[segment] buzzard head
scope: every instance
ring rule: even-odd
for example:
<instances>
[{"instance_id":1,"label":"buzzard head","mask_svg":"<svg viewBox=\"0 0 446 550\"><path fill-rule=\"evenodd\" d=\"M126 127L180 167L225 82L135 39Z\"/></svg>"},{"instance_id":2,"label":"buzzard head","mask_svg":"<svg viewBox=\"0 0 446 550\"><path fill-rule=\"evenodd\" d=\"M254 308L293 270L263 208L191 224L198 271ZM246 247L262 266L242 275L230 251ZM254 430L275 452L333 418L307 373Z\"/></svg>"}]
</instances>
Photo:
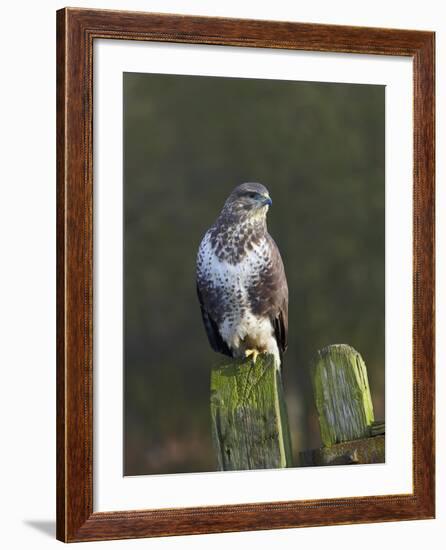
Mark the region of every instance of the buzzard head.
<instances>
[{"instance_id":1,"label":"buzzard head","mask_svg":"<svg viewBox=\"0 0 446 550\"><path fill-rule=\"evenodd\" d=\"M265 217L268 209L272 205L272 201L269 195L267 188L263 185L259 183L243 183L235 188L226 200L224 210L229 211L234 215L235 214L242 218L251 217Z\"/></svg>"}]
</instances>

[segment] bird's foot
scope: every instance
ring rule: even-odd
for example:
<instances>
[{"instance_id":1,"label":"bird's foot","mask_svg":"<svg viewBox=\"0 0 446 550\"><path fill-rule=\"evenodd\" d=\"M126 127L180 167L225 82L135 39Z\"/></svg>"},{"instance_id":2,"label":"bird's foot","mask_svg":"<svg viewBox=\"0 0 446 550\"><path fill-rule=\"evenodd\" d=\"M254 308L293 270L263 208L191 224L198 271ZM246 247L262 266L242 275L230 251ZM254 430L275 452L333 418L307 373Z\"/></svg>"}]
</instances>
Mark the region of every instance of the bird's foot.
<instances>
[{"instance_id":1,"label":"bird's foot","mask_svg":"<svg viewBox=\"0 0 446 550\"><path fill-rule=\"evenodd\" d=\"M259 351L255 349L249 349L245 350L245 358L252 357L253 363L254 365L256 362L257 358L259 354Z\"/></svg>"}]
</instances>

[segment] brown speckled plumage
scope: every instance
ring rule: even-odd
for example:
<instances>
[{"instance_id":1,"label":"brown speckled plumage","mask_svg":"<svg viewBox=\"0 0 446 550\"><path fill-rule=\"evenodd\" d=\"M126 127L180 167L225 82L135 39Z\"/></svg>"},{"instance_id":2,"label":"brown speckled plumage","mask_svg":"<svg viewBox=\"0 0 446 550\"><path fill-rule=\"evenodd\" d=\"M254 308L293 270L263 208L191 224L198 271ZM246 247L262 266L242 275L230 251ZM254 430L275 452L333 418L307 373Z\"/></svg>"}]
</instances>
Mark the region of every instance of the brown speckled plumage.
<instances>
[{"instance_id":1,"label":"brown speckled plumage","mask_svg":"<svg viewBox=\"0 0 446 550\"><path fill-rule=\"evenodd\" d=\"M266 217L268 207L271 203L267 189L259 183L247 183L236 187L226 201L222 210L216 221L206 233L200 245L197 257L197 289L203 320L210 343L214 350L233 357L243 357L247 350L252 349L273 354L279 364L287 345L288 319L288 291L284 268L278 248L267 230Z\"/></svg>"}]
</instances>

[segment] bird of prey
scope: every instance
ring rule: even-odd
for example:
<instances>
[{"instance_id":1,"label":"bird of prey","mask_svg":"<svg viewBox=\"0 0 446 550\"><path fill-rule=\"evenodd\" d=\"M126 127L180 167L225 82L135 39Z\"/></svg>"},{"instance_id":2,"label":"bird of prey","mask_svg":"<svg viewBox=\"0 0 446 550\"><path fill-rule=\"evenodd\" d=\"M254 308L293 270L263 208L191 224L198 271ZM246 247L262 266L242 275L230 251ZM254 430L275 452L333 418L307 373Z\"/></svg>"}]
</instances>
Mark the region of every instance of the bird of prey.
<instances>
[{"instance_id":1,"label":"bird of prey","mask_svg":"<svg viewBox=\"0 0 446 550\"><path fill-rule=\"evenodd\" d=\"M216 351L235 358L251 357L255 363L258 354L265 352L273 355L276 367L280 368L282 356L287 347L288 319L288 288L283 263L277 245L267 231L266 216L272 201L266 187L259 183L243 183L234 189L227 199L217 219L204 235L198 250L196 276L197 290L203 321L211 347Z\"/></svg>"}]
</instances>

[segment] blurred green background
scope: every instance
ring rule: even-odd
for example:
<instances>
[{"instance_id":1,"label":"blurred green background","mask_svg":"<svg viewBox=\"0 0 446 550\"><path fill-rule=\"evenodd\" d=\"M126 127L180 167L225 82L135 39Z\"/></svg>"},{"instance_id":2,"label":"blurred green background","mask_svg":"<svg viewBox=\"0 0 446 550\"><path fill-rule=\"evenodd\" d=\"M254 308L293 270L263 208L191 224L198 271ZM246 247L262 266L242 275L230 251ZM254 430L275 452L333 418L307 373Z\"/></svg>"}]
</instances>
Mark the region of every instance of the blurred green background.
<instances>
[{"instance_id":1,"label":"blurred green background","mask_svg":"<svg viewBox=\"0 0 446 550\"><path fill-rule=\"evenodd\" d=\"M317 349L329 344L348 343L360 351L367 365L376 418L384 419L384 277L385 223L384 146L385 99L383 86L124 73L124 166L125 418L124 451L125 475L209 471L217 469L210 434L209 393L210 368L224 359L210 349L202 323L195 288L195 258L201 238L217 216L228 194L236 185L248 181L259 181L268 187L274 203L268 215L268 227L281 251L289 284L289 348L284 358L283 374L294 452L321 445L309 378L309 364Z\"/></svg>"}]
</instances>

